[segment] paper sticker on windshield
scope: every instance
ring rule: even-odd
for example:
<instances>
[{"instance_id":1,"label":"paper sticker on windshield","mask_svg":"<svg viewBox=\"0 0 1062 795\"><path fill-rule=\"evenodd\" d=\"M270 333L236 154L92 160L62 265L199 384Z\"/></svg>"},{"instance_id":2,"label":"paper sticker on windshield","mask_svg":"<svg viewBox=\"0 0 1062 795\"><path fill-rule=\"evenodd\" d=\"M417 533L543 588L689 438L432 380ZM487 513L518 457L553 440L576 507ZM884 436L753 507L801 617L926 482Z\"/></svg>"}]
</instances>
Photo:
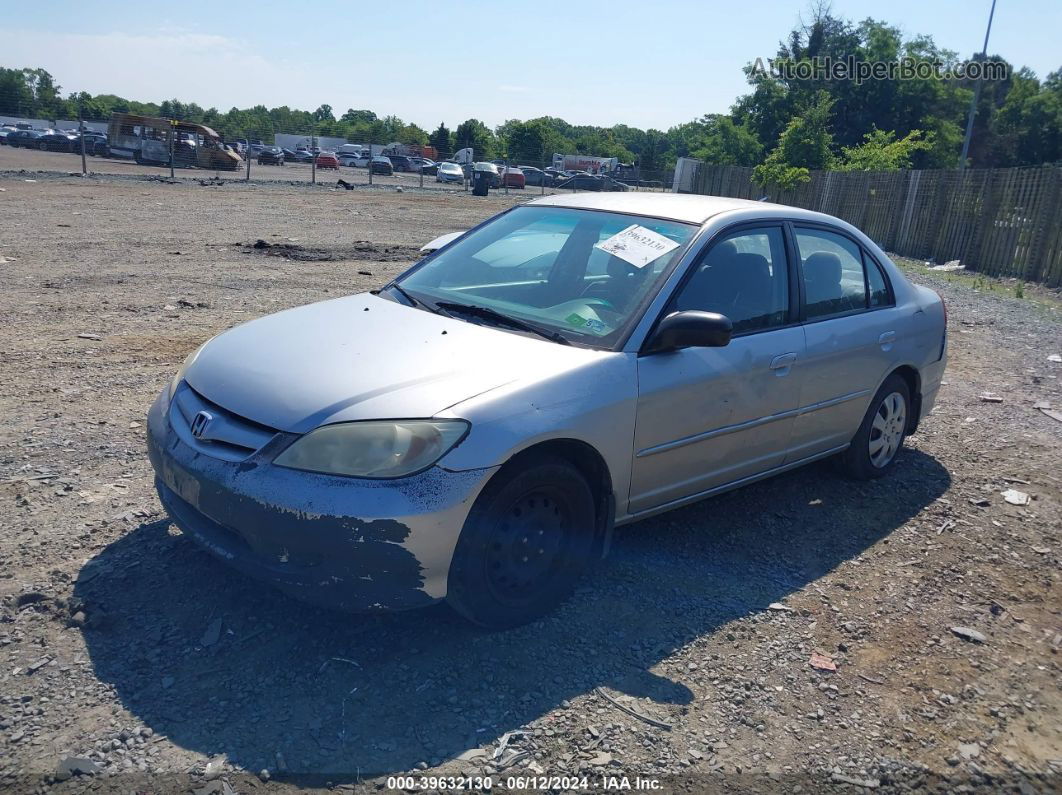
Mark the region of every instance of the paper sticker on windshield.
<instances>
[{"instance_id":1,"label":"paper sticker on windshield","mask_svg":"<svg viewBox=\"0 0 1062 795\"><path fill-rule=\"evenodd\" d=\"M681 244L635 223L609 238L596 244L594 247L622 259L636 267L641 268L676 248Z\"/></svg>"}]
</instances>

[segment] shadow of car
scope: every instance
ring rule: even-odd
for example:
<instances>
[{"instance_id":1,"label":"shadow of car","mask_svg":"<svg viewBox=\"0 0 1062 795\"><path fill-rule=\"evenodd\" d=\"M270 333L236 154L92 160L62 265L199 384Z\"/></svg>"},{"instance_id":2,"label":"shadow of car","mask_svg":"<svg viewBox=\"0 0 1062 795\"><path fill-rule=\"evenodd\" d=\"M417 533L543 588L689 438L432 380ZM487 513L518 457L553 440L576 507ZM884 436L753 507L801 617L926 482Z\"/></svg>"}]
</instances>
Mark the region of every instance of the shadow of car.
<instances>
[{"instance_id":1,"label":"shadow of car","mask_svg":"<svg viewBox=\"0 0 1062 795\"><path fill-rule=\"evenodd\" d=\"M518 629L488 635L440 606L407 613L355 616L309 607L251 579L237 576L185 537L172 533L166 519L144 523L100 550L78 573L71 609L85 612L84 642L94 673L136 719L179 746L204 755L225 754L232 763L253 771L273 767L276 752L284 754L292 781L353 781L362 776L410 770L422 760L435 765L497 738L600 686L655 702L652 710L677 717L694 696L684 683L650 670L681 647L725 629L730 622L782 600L884 539L944 493L950 484L948 472L930 455L908 448L890 480L854 484L836 475L825 461L616 531L611 555L558 612Z\"/></svg>"}]
</instances>

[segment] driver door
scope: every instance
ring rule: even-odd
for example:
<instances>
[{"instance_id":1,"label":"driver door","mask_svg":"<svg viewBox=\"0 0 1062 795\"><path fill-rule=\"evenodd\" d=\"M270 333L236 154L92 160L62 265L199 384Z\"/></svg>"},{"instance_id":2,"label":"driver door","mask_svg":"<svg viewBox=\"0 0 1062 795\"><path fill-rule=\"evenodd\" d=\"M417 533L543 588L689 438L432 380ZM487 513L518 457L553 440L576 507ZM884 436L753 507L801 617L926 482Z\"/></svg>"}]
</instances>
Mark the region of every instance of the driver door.
<instances>
[{"instance_id":1,"label":"driver door","mask_svg":"<svg viewBox=\"0 0 1062 795\"><path fill-rule=\"evenodd\" d=\"M729 345L718 348L694 348L638 357L639 394L629 510L632 515L695 496L781 466L790 444L800 392L800 379L805 348L803 328L797 323L795 282L786 253L782 224L744 227L716 241L692 269L663 313L692 309L722 313L731 319L735 331Z\"/></svg>"}]
</instances>

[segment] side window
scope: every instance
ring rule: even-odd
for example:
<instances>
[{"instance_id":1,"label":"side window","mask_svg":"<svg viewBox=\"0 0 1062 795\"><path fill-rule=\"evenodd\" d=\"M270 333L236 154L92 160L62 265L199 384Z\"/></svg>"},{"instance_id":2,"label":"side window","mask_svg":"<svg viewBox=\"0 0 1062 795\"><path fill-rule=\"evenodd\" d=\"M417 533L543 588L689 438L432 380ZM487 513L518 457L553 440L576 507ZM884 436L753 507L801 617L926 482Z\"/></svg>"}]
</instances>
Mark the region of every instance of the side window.
<instances>
[{"instance_id":1,"label":"side window","mask_svg":"<svg viewBox=\"0 0 1062 795\"><path fill-rule=\"evenodd\" d=\"M689 280L674 298L672 304L674 311L697 310L716 312L727 316L732 322L735 333L755 331L784 325L788 320L789 297L788 274L783 235L780 227L763 227L738 231L714 243Z\"/></svg>"},{"instance_id":2,"label":"side window","mask_svg":"<svg viewBox=\"0 0 1062 795\"><path fill-rule=\"evenodd\" d=\"M864 251L864 262L868 278L870 307L888 306L892 304L889 290L880 266Z\"/></svg>"},{"instance_id":3,"label":"side window","mask_svg":"<svg viewBox=\"0 0 1062 795\"><path fill-rule=\"evenodd\" d=\"M795 231L799 255L801 259L805 291L806 314L809 319L827 316L867 308L867 294L861 252L857 245L844 236L821 230L796 227Z\"/></svg>"}]
</instances>

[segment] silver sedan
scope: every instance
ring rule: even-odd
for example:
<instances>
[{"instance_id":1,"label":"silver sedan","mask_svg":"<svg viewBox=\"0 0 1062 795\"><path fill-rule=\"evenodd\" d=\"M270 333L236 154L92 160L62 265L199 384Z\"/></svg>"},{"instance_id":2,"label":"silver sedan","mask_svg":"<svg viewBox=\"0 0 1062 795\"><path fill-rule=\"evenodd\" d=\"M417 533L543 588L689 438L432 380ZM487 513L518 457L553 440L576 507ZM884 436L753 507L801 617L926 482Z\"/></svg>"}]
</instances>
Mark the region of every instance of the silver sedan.
<instances>
[{"instance_id":1,"label":"silver sedan","mask_svg":"<svg viewBox=\"0 0 1062 795\"><path fill-rule=\"evenodd\" d=\"M443 599L472 621L495 629L533 620L565 599L591 560L607 551L612 529L829 456L856 479L884 476L895 464L901 445L933 407L946 362L945 308L935 292L912 284L871 239L837 218L789 207L702 196L627 193L551 196L515 207L466 232L448 236L402 275L379 290L288 310L225 331L192 354L149 411L148 446L161 501L178 527L224 561L306 599L349 610L413 608Z\"/></svg>"}]
</instances>

